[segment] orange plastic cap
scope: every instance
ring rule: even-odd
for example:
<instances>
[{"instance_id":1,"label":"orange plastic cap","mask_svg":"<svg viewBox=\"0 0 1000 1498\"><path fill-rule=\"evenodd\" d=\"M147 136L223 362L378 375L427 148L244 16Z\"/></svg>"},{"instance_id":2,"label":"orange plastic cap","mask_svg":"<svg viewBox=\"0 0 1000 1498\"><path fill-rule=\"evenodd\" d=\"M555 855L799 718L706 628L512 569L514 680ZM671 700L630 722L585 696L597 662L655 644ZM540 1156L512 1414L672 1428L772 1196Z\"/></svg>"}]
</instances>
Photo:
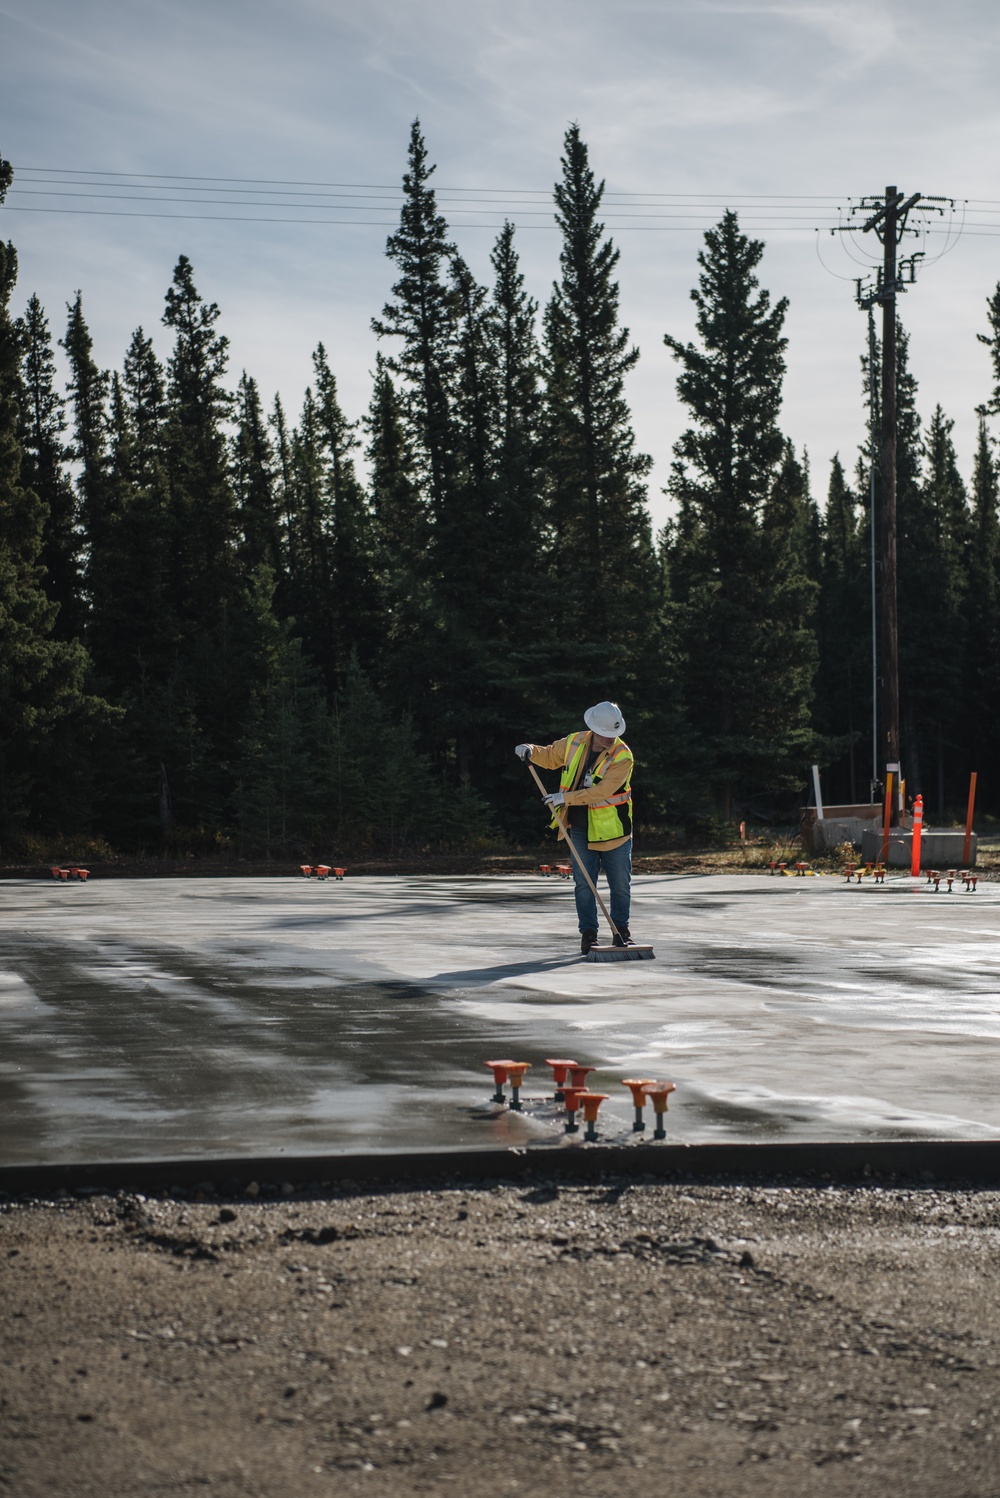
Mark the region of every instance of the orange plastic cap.
<instances>
[{"instance_id":1,"label":"orange plastic cap","mask_svg":"<svg viewBox=\"0 0 1000 1498\"><path fill-rule=\"evenodd\" d=\"M596 1070L596 1067L590 1066L582 1066L575 1064L571 1068L571 1080L573 1088L579 1090L585 1090L587 1076L592 1072Z\"/></svg>"},{"instance_id":2,"label":"orange plastic cap","mask_svg":"<svg viewBox=\"0 0 1000 1498\"><path fill-rule=\"evenodd\" d=\"M506 1082L509 1069L516 1064L509 1060L493 1060L483 1062L485 1066L493 1071L495 1083L499 1086Z\"/></svg>"},{"instance_id":3,"label":"orange plastic cap","mask_svg":"<svg viewBox=\"0 0 1000 1498\"><path fill-rule=\"evenodd\" d=\"M519 1062L521 1063L508 1063L507 1067L508 1079L512 1087L519 1088L522 1086L525 1073L531 1067L530 1063Z\"/></svg>"},{"instance_id":4,"label":"orange plastic cap","mask_svg":"<svg viewBox=\"0 0 1000 1498\"><path fill-rule=\"evenodd\" d=\"M585 1121L589 1123L596 1122L601 1103L607 1099L608 1095L588 1092L583 1092L580 1096L579 1100L583 1107Z\"/></svg>"},{"instance_id":5,"label":"orange plastic cap","mask_svg":"<svg viewBox=\"0 0 1000 1498\"><path fill-rule=\"evenodd\" d=\"M564 1101L567 1112L571 1113L577 1111L581 1098L585 1095L586 1089L581 1087L567 1087L564 1091Z\"/></svg>"},{"instance_id":6,"label":"orange plastic cap","mask_svg":"<svg viewBox=\"0 0 1000 1498\"><path fill-rule=\"evenodd\" d=\"M630 1090L636 1108L642 1108L646 1100L646 1088L657 1085L654 1079L623 1079L622 1084Z\"/></svg>"},{"instance_id":7,"label":"orange plastic cap","mask_svg":"<svg viewBox=\"0 0 1000 1498\"><path fill-rule=\"evenodd\" d=\"M657 1082L646 1086L644 1090L646 1095L652 1102L656 1113L667 1112L669 1095L676 1090L676 1084L669 1082Z\"/></svg>"}]
</instances>

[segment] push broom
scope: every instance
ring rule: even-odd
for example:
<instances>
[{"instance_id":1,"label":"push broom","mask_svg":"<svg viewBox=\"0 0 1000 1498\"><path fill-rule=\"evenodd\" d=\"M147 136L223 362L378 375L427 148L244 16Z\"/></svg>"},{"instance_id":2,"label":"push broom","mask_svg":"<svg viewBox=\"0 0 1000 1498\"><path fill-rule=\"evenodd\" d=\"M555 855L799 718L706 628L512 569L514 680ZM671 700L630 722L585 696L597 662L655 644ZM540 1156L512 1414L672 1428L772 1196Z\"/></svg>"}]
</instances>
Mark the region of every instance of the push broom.
<instances>
[{"instance_id":1,"label":"push broom","mask_svg":"<svg viewBox=\"0 0 1000 1498\"><path fill-rule=\"evenodd\" d=\"M623 945L592 946L585 956L585 960L591 962L611 962L654 959L655 953L651 945ZM607 906L597 889L573 843L569 828L560 808L553 809L572 857L600 907L614 937L623 941L611 917ZM527 766L544 798L548 793L533 764L528 759Z\"/></svg>"}]
</instances>

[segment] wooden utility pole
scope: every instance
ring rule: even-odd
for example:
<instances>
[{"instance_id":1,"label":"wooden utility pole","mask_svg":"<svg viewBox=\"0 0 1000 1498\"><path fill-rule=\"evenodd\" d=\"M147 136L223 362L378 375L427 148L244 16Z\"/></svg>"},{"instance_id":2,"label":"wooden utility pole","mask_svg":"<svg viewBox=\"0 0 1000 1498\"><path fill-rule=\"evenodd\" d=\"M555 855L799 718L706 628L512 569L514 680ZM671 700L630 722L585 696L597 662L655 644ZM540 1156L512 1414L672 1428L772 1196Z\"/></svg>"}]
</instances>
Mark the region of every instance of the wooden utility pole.
<instances>
[{"instance_id":1,"label":"wooden utility pole","mask_svg":"<svg viewBox=\"0 0 1000 1498\"><path fill-rule=\"evenodd\" d=\"M878 712L876 780L890 764L898 768L900 758L897 587L896 450L897 416L897 294L913 282L919 252L898 263L897 249L906 231L907 216L917 205L951 201L915 193L905 200L895 185L889 185L883 196L863 199L859 209L871 213L860 231L874 231L884 250L875 288L863 292L861 280L857 284L857 304L868 311L877 301L882 309L881 425L878 460L881 483L881 509L879 535L878 673L872 685ZM874 551L875 522L873 481L871 525ZM873 429L871 460L873 468L877 457ZM892 807L893 825L899 820L897 806ZM905 282L900 274L909 271Z\"/></svg>"},{"instance_id":2,"label":"wooden utility pole","mask_svg":"<svg viewBox=\"0 0 1000 1498\"><path fill-rule=\"evenodd\" d=\"M894 186L886 186L883 223L882 318L881 440L880 447L881 496L880 558L881 584L879 631L882 669L879 699L880 736L883 764L900 761L898 653L896 479L896 364L896 267L900 194Z\"/></svg>"}]
</instances>

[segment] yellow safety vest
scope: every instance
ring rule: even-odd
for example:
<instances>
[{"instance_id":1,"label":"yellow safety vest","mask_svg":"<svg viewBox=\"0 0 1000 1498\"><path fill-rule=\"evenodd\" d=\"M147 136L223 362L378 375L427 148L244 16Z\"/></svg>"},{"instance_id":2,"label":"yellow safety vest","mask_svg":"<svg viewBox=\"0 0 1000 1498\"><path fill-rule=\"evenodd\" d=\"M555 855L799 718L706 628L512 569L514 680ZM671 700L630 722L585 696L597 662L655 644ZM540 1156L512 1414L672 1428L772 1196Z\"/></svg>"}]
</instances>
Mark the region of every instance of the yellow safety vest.
<instances>
[{"instance_id":1,"label":"yellow safety vest","mask_svg":"<svg viewBox=\"0 0 1000 1498\"><path fill-rule=\"evenodd\" d=\"M630 836L632 832L631 801L631 778L633 758L628 746L617 738L611 748L602 752L591 771L592 783L599 783L611 765L627 759L629 766L628 776L622 787L606 799L588 806L588 843L607 842ZM581 769L591 738L589 731L581 731L570 736L567 743L566 758L561 777L561 788L565 791L577 789ZM553 825L558 826L558 818L554 818Z\"/></svg>"}]
</instances>

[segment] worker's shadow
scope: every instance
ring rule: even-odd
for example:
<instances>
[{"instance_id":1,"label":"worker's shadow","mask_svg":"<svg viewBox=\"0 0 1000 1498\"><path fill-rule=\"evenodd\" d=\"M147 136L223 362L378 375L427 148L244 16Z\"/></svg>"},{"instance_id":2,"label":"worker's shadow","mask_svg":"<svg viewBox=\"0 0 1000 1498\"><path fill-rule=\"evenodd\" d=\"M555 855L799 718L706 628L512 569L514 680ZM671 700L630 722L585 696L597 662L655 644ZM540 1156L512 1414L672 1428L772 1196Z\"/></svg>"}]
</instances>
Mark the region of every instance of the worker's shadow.
<instances>
[{"instance_id":1,"label":"worker's shadow","mask_svg":"<svg viewBox=\"0 0 1000 1498\"><path fill-rule=\"evenodd\" d=\"M427 985L437 984L460 986L464 984L485 985L507 977L517 977L556 971L577 965L585 960L582 956L575 955L564 958L504 964L470 969L442 972L420 980Z\"/></svg>"}]
</instances>

